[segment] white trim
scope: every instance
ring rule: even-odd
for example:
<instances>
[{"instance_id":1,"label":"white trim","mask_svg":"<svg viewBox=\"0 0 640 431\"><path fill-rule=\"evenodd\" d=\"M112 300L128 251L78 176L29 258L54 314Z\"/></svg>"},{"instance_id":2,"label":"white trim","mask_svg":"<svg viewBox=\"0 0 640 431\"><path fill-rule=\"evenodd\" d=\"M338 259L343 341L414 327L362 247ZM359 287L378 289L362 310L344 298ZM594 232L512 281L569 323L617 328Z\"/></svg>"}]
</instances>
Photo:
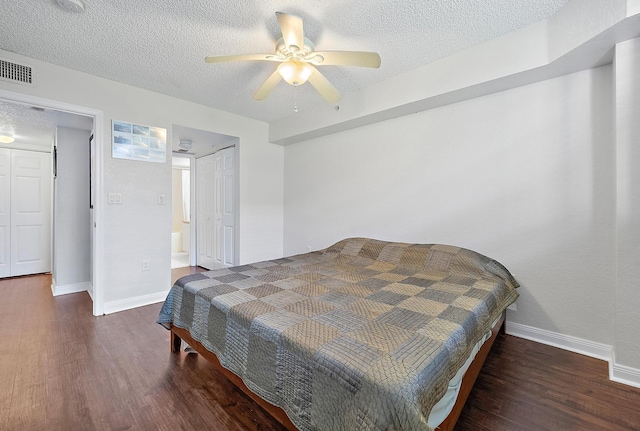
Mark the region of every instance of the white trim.
<instances>
[{"instance_id":1,"label":"white trim","mask_svg":"<svg viewBox=\"0 0 640 431\"><path fill-rule=\"evenodd\" d=\"M190 162L190 202L191 206L190 211L191 216L190 223L190 248L189 252L190 266L197 266L197 205L197 194L196 190L197 184L196 158L193 156Z\"/></svg>"},{"instance_id":2,"label":"white trim","mask_svg":"<svg viewBox=\"0 0 640 431\"><path fill-rule=\"evenodd\" d=\"M169 288L166 291L145 295L104 303L104 314L109 314L117 312L157 303L164 302L169 292Z\"/></svg>"},{"instance_id":3,"label":"white trim","mask_svg":"<svg viewBox=\"0 0 640 431\"><path fill-rule=\"evenodd\" d=\"M506 333L515 336L570 351L591 357L607 361L609 365L609 380L631 386L640 388L640 369L629 367L615 363L615 353L612 346L583 339L533 327L509 321L506 325Z\"/></svg>"},{"instance_id":4,"label":"white trim","mask_svg":"<svg viewBox=\"0 0 640 431\"><path fill-rule=\"evenodd\" d=\"M104 258L104 230L103 226L104 206L104 149L105 145L104 138L104 117L102 111L97 111L94 116L94 134L96 154L95 153L96 183L93 212L94 229L93 244L93 281L92 285L93 311L93 316L98 316L104 314L104 287L103 280Z\"/></svg>"},{"instance_id":5,"label":"white trim","mask_svg":"<svg viewBox=\"0 0 640 431\"><path fill-rule=\"evenodd\" d=\"M554 332L512 322L508 322L506 326L506 333L512 335L570 351L610 362L612 358L613 350L612 346L594 342L587 340Z\"/></svg>"},{"instance_id":6,"label":"white trim","mask_svg":"<svg viewBox=\"0 0 640 431\"><path fill-rule=\"evenodd\" d=\"M92 283L93 314L97 316L103 314L103 263L104 259L103 238L103 211L104 195L103 191L104 185L104 115L102 111L95 109L44 98L27 94L0 89L0 98L17 102L29 104L82 115L92 116L94 120L94 127L96 174L96 196L94 196L94 219L95 223L93 249L93 278Z\"/></svg>"},{"instance_id":7,"label":"white trim","mask_svg":"<svg viewBox=\"0 0 640 431\"><path fill-rule=\"evenodd\" d=\"M91 284L90 282L84 282L82 283L78 283L60 286L56 286L55 284L52 284L52 292L53 296L57 296L80 292L89 291Z\"/></svg>"},{"instance_id":8,"label":"white trim","mask_svg":"<svg viewBox=\"0 0 640 431\"><path fill-rule=\"evenodd\" d=\"M610 373L610 380L627 385L638 388L640 388L640 369L638 369L618 364L615 363L615 355L614 353L612 363L610 363L609 371Z\"/></svg>"}]
</instances>

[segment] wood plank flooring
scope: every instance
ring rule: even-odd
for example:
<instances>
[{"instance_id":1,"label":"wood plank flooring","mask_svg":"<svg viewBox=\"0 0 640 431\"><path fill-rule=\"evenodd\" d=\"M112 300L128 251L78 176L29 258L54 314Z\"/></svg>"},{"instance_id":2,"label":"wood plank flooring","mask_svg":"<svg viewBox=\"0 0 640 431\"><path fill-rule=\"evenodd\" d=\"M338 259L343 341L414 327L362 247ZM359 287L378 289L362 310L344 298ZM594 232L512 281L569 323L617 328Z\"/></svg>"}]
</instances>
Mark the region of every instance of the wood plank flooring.
<instances>
[{"instance_id":1,"label":"wood plank flooring","mask_svg":"<svg viewBox=\"0 0 640 431\"><path fill-rule=\"evenodd\" d=\"M282 427L196 354L171 354L169 350L169 332L155 323L160 304L153 305L97 318L91 315L92 303L86 292L52 298L49 275L40 275L0 280L0 413L0 430L272 430L283 431ZM640 430L640 390L609 381L605 362L513 337L497 339L455 430L491 431L576 430ZM193 267L174 272L174 276L196 271Z\"/></svg>"},{"instance_id":2,"label":"wood plank flooring","mask_svg":"<svg viewBox=\"0 0 640 431\"><path fill-rule=\"evenodd\" d=\"M640 389L634 388L610 381L608 377L608 364L603 361L511 336L497 339L478 378L456 427L456 431L469 430L488 431L551 430L640 430Z\"/></svg>"}]
</instances>

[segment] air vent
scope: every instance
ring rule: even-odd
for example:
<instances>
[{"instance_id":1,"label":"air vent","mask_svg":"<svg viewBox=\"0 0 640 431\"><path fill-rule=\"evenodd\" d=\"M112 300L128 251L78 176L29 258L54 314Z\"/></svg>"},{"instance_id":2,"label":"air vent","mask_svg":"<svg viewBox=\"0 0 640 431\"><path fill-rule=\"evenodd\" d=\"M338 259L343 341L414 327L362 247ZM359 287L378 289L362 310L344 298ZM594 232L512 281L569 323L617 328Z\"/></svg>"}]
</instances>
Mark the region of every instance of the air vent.
<instances>
[{"instance_id":1,"label":"air vent","mask_svg":"<svg viewBox=\"0 0 640 431\"><path fill-rule=\"evenodd\" d=\"M33 72L32 67L15 63L0 59L0 79L11 82L29 85L33 85Z\"/></svg>"}]
</instances>

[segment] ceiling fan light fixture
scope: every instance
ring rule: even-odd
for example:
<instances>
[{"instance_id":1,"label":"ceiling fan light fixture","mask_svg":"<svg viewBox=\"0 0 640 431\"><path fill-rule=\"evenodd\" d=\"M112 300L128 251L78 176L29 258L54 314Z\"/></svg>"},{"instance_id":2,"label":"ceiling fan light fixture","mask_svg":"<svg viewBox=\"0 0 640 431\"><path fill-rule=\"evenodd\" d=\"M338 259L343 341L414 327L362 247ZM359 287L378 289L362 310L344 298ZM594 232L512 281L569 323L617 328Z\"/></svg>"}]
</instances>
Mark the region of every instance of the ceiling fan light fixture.
<instances>
[{"instance_id":1,"label":"ceiling fan light fixture","mask_svg":"<svg viewBox=\"0 0 640 431\"><path fill-rule=\"evenodd\" d=\"M309 78L313 74L314 70L310 65L304 62L292 60L289 60L281 63L278 67L278 72L287 83L295 86L304 84Z\"/></svg>"},{"instance_id":2,"label":"ceiling fan light fixture","mask_svg":"<svg viewBox=\"0 0 640 431\"><path fill-rule=\"evenodd\" d=\"M3 134L0 134L0 143L7 144L13 143L15 140L16 139L12 136Z\"/></svg>"}]
</instances>

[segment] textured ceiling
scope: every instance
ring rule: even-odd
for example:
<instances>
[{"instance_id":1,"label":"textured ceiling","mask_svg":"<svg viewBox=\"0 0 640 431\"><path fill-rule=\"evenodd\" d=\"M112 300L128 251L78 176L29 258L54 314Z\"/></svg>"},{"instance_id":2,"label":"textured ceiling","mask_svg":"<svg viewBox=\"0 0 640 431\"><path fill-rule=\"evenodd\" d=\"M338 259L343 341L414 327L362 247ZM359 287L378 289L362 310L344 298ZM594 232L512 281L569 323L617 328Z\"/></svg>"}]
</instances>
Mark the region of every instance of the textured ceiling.
<instances>
[{"instance_id":1,"label":"textured ceiling","mask_svg":"<svg viewBox=\"0 0 640 431\"><path fill-rule=\"evenodd\" d=\"M383 61L380 69L328 66L320 67L323 73L343 95L349 93L549 17L568 0L370 0L366 1L344 0L305 1L249 0L85 0L86 11L78 15L57 7L55 0L23 1L2 0L0 7L0 48L47 62L269 122L291 115L295 97L301 111L312 109L315 104L325 103L309 84L296 89L282 81L266 101L254 102L252 95L275 68L275 64L266 62L222 64L204 64L204 56L249 53L271 53L280 34L275 15L276 11L298 15L303 19L305 34L315 45L317 50L358 50L379 52Z\"/></svg>"},{"instance_id":2,"label":"textured ceiling","mask_svg":"<svg viewBox=\"0 0 640 431\"><path fill-rule=\"evenodd\" d=\"M93 123L93 118L59 111L40 108L18 103L5 101L0 99L0 134L8 134L15 137L16 142L3 147L50 151L56 127L66 127L85 130L91 130Z\"/></svg>"}]
</instances>

